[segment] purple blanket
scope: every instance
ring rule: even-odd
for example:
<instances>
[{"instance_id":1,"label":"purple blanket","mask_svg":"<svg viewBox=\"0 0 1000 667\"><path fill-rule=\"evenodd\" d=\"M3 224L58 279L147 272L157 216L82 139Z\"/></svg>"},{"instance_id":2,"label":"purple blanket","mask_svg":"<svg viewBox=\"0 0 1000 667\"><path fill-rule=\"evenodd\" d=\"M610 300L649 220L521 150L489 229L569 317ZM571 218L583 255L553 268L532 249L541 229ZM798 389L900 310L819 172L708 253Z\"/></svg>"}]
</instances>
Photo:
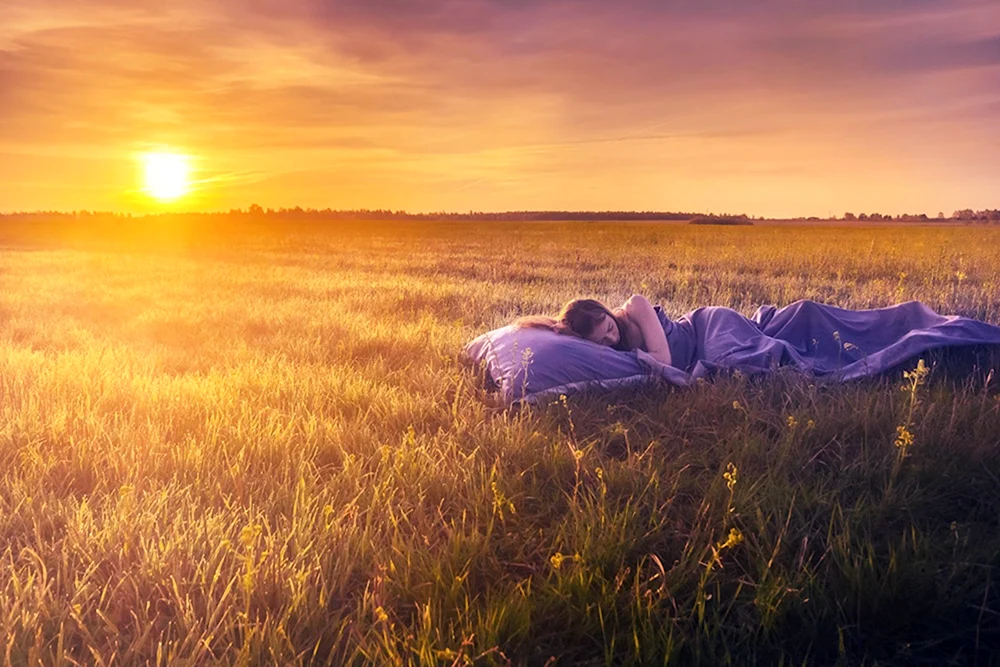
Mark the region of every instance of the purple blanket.
<instances>
[{"instance_id":1,"label":"purple blanket","mask_svg":"<svg viewBox=\"0 0 1000 667\"><path fill-rule=\"evenodd\" d=\"M750 319L729 308L717 307L699 308L672 322L658 311L674 357L674 365L696 378L706 376L721 368L737 369L750 373L768 370L778 366L791 366L818 376L832 376L842 381L878 374L929 350L946 347L977 345L1000 345L1000 327L965 317L939 315L920 302L914 301L874 310L848 310L804 300L779 309L763 305Z\"/></svg>"},{"instance_id":2,"label":"purple blanket","mask_svg":"<svg viewBox=\"0 0 1000 667\"><path fill-rule=\"evenodd\" d=\"M465 357L485 370L490 384L498 389L506 402L545 400L582 389L610 389L638 384L657 378L681 387L719 371L739 370L752 375L788 365L815 376L844 381L880 374L927 352L941 348L1000 345L1000 327L964 317L940 316L917 301L875 310L852 311L804 300L781 308L762 306L751 319L726 307L703 307L672 321L656 308L670 347L674 366L665 366L640 349L624 352L576 338L538 329L520 329L512 325L481 334L465 346Z\"/></svg>"}]
</instances>

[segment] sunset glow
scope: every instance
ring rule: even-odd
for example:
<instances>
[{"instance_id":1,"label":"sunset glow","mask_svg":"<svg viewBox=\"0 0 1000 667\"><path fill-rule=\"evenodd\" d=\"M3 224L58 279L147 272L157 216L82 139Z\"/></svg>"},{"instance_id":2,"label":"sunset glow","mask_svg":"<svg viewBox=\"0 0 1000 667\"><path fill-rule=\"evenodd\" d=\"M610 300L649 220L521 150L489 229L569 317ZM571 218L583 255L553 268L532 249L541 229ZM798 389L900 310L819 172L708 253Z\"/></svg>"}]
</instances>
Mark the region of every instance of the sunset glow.
<instances>
[{"instance_id":1,"label":"sunset glow","mask_svg":"<svg viewBox=\"0 0 1000 667\"><path fill-rule=\"evenodd\" d=\"M132 155L153 140L201 155L197 207L215 210L244 207L390 208L417 211L600 209L711 211L774 216L952 211L959 208L995 208L1000 165L1000 5L994 0L945 0L648 2L445 0L433 2L348 3L313 0L129 3L112 0L40 0L0 5L0 210L142 208L149 199L128 196L134 187Z\"/></svg>"},{"instance_id":2,"label":"sunset glow","mask_svg":"<svg viewBox=\"0 0 1000 667\"><path fill-rule=\"evenodd\" d=\"M156 152L158 153L146 153L141 156L143 167L145 191L154 198L166 202L173 201L188 193L190 188L189 175L190 169L187 157L179 154Z\"/></svg>"}]
</instances>

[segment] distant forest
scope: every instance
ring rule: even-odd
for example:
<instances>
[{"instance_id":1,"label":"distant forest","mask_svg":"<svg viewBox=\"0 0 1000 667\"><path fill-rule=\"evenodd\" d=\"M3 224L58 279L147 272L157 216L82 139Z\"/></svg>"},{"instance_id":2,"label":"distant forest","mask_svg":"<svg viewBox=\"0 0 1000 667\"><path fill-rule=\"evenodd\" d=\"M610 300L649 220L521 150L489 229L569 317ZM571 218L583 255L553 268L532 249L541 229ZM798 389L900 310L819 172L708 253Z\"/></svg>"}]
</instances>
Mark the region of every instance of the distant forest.
<instances>
[{"instance_id":1,"label":"distant forest","mask_svg":"<svg viewBox=\"0 0 1000 667\"><path fill-rule=\"evenodd\" d=\"M99 221L178 217L236 221L240 220L263 219L306 221L351 220L357 221L398 220L430 221L435 220L458 221L683 221L696 219L707 222L713 220L765 220L774 218L755 217L744 214L715 214L651 211L567 211L449 212L419 213L378 209L337 210L329 209L293 208L265 209L255 204L246 209L235 209L217 212L183 212L138 214L91 211L41 211L0 214L0 220L62 220ZM787 219L799 221L820 221L824 220L913 222L940 221L1000 222L1000 210L983 210L963 209L946 216L942 212L933 217L923 214L907 214L895 215L872 213L845 213L841 218L799 217Z\"/></svg>"}]
</instances>

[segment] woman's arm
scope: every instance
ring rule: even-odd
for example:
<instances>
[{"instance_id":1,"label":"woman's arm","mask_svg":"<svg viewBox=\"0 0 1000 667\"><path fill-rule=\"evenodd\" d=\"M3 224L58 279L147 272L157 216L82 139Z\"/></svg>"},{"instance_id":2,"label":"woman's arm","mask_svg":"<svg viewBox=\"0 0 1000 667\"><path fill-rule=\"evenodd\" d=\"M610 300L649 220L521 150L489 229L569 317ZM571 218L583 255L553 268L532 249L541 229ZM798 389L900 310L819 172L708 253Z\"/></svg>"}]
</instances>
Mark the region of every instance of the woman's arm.
<instances>
[{"instance_id":1,"label":"woman's arm","mask_svg":"<svg viewBox=\"0 0 1000 667\"><path fill-rule=\"evenodd\" d=\"M642 345L649 354L664 364L671 365L672 359L669 347L662 327L651 303L643 295L632 295L625 303L623 309L628 317L638 326L643 338Z\"/></svg>"}]
</instances>

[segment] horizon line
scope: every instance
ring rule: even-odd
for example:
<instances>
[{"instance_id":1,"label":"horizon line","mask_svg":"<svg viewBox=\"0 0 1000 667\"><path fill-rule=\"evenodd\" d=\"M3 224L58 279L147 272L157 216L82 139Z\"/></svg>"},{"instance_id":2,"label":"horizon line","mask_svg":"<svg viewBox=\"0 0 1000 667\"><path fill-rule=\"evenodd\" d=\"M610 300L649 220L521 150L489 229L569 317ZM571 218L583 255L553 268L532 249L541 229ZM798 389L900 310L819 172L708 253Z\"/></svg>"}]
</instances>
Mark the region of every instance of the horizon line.
<instances>
[{"instance_id":1,"label":"horizon line","mask_svg":"<svg viewBox=\"0 0 1000 667\"><path fill-rule=\"evenodd\" d=\"M278 215L307 216L364 216L373 220L382 215L386 218L412 218L425 219L444 218L463 219L512 217L517 216L546 219L538 216L558 216L553 220L569 220L577 218L649 220L682 220L700 217L713 218L735 218L751 220L881 220L913 218L917 220L976 219L981 216L988 220L1000 220L1000 209L960 209L949 214L939 211L937 216L924 213L854 213L849 211L839 215L758 216L753 214L654 210L619 209L589 210L549 209L490 211L449 211L411 212L404 209L359 208L351 209L284 207L274 209L252 204L245 209L239 208L224 210L172 210L139 212L127 211L77 209L71 210L20 210L0 211L0 218L53 216L70 218L109 217L132 219L187 216L220 217L240 215L245 216L274 216Z\"/></svg>"}]
</instances>

